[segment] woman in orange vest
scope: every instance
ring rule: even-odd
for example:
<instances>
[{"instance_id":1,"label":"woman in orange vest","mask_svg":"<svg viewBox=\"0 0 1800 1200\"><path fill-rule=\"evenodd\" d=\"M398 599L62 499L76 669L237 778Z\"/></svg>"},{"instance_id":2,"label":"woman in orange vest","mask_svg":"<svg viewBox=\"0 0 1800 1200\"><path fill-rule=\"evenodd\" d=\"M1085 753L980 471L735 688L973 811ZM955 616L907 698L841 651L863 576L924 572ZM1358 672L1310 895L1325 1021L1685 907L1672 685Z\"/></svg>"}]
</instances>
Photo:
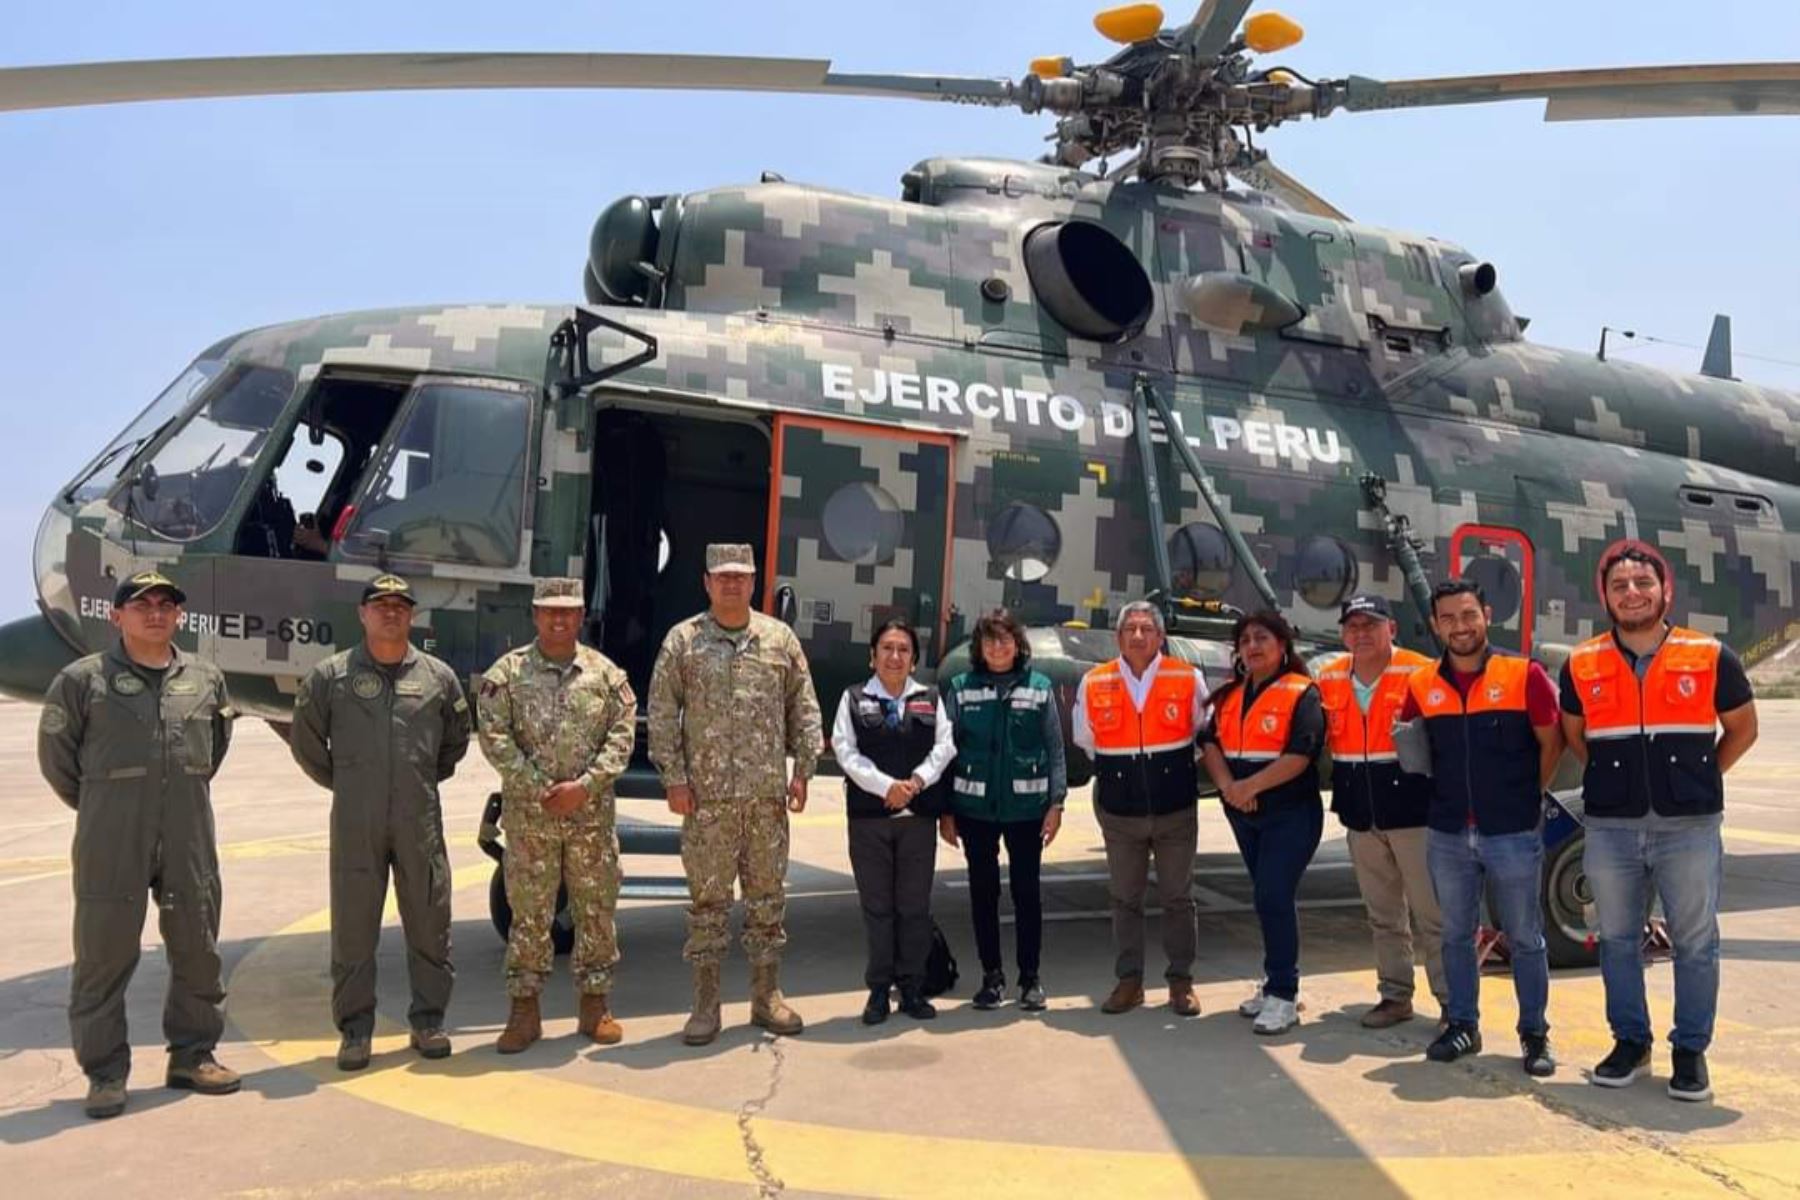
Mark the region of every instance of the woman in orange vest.
<instances>
[{"instance_id":1,"label":"woman in orange vest","mask_svg":"<svg viewBox=\"0 0 1800 1200\"><path fill-rule=\"evenodd\" d=\"M1234 628L1234 678L1213 696L1213 721L1205 735L1203 765L1221 793L1227 818L1253 883L1254 903L1264 942L1264 981L1238 1010L1254 1020L1256 1034L1279 1034L1297 1023L1299 931L1296 898L1300 879L1318 846L1323 829L1323 807L1316 765L1326 735L1320 692L1294 647L1294 631L1280 614L1268 610L1241 617Z\"/></svg>"}]
</instances>

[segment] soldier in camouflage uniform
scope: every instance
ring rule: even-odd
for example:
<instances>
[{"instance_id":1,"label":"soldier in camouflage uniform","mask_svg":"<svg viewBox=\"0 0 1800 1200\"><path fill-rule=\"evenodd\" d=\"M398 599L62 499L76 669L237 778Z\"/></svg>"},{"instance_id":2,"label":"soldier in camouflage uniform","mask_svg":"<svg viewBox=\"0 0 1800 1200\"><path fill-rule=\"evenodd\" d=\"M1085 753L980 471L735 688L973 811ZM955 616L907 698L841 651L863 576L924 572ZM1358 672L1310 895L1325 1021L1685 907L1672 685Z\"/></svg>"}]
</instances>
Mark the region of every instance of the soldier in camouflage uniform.
<instances>
[{"instance_id":1,"label":"soldier in camouflage uniform","mask_svg":"<svg viewBox=\"0 0 1800 1200\"><path fill-rule=\"evenodd\" d=\"M649 754L660 773L672 811L683 816L682 853L691 899L684 956L695 967L695 1004L682 1036L690 1046L711 1043L720 1030L719 971L728 943L728 919L736 882L741 881L746 906L742 942L752 966L752 1022L779 1035L800 1033L804 1021L784 1000L779 987L789 837L788 812L802 812L821 746L822 722L804 651L788 625L750 609L755 567L750 545L716 544L707 546L705 583L710 610L673 627L661 648L652 676L649 715ZM785 769L788 756L794 759L791 779Z\"/></svg>"},{"instance_id":2,"label":"soldier in camouflage uniform","mask_svg":"<svg viewBox=\"0 0 1800 1200\"><path fill-rule=\"evenodd\" d=\"M358 611L366 642L317 663L299 685L289 742L293 757L311 779L332 791L330 858L332 1011L341 1039L336 1065L346 1071L368 1066L376 1003L376 959L390 868L406 943L412 998L409 1013L412 1046L427 1058L445 1058L452 1048L442 1026L455 975L450 959L451 885L438 790L466 753L471 733L470 707L454 671L439 659L414 649L409 634L415 600L405 579L384 573L365 587Z\"/></svg>"},{"instance_id":3,"label":"soldier in camouflage uniform","mask_svg":"<svg viewBox=\"0 0 1800 1200\"><path fill-rule=\"evenodd\" d=\"M170 1050L166 1086L217 1095L238 1091L240 1078L212 1057L223 1028L221 963L217 948L221 895L209 785L228 749L233 712L219 668L174 647L185 593L156 570L130 575L115 591L111 619L122 635L112 649L69 663L51 683L40 718L37 747L41 772L60 799L78 812L72 854L75 909L69 1016L74 1055L90 1083L85 1108L89 1117L106 1118L124 1111L130 1058L124 997L139 956L147 892L154 893L170 974L162 1026Z\"/></svg>"},{"instance_id":4,"label":"soldier in camouflage uniform","mask_svg":"<svg viewBox=\"0 0 1800 1200\"><path fill-rule=\"evenodd\" d=\"M580 579L538 579L532 613L538 636L533 645L505 654L483 677L477 706L482 749L502 778L505 887L513 915L506 959L506 986L512 1002L508 1022L496 1044L500 1053L518 1053L542 1036L539 995L554 962L550 928L560 887L566 887L576 934L572 968L580 994L578 1032L601 1044L617 1044L623 1034L608 1005L613 971L619 959L613 919L620 885L619 850L615 826L614 781L628 766L635 735L636 701L625 672L601 653L576 642L585 608Z\"/></svg>"}]
</instances>

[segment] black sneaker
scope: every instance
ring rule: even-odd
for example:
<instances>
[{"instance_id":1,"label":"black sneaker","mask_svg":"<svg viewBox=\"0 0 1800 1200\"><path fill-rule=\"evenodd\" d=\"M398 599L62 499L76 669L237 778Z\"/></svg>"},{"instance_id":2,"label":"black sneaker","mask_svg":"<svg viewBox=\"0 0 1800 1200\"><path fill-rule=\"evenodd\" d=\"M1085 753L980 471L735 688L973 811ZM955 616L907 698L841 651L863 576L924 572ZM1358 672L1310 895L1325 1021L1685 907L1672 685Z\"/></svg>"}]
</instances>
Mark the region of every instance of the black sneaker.
<instances>
[{"instance_id":1,"label":"black sneaker","mask_svg":"<svg viewBox=\"0 0 1800 1200\"><path fill-rule=\"evenodd\" d=\"M1667 1094L1674 1099L1691 1102L1705 1101L1713 1097L1704 1052L1674 1048L1673 1053L1673 1066L1671 1078L1667 1086Z\"/></svg>"},{"instance_id":2,"label":"black sneaker","mask_svg":"<svg viewBox=\"0 0 1800 1200\"><path fill-rule=\"evenodd\" d=\"M1025 1011L1044 1011L1047 1007L1047 996L1037 976L1022 976L1019 981L1019 1007Z\"/></svg>"},{"instance_id":3,"label":"black sneaker","mask_svg":"<svg viewBox=\"0 0 1800 1200\"><path fill-rule=\"evenodd\" d=\"M1520 1039L1523 1070L1530 1076L1542 1078L1554 1075L1556 1068L1556 1062L1551 1051L1547 1034L1523 1034Z\"/></svg>"},{"instance_id":4,"label":"black sneaker","mask_svg":"<svg viewBox=\"0 0 1800 1200\"><path fill-rule=\"evenodd\" d=\"M986 1010L996 1009L1004 1004L1004 975L1002 971L997 970L984 973L981 987L972 998L975 1009Z\"/></svg>"},{"instance_id":5,"label":"black sneaker","mask_svg":"<svg viewBox=\"0 0 1800 1200\"><path fill-rule=\"evenodd\" d=\"M861 1020L864 1025L871 1026L886 1022L890 1012L890 988L885 985L871 988L869 997L861 1016Z\"/></svg>"},{"instance_id":6,"label":"black sneaker","mask_svg":"<svg viewBox=\"0 0 1800 1200\"><path fill-rule=\"evenodd\" d=\"M936 1018L937 1010L921 992L913 988L902 986L899 1007L900 1012L916 1020L929 1020Z\"/></svg>"},{"instance_id":7,"label":"black sneaker","mask_svg":"<svg viewBox=\"0 0 1800 1200\"><path fill-rule=\"evenodd\" d=\"M1616 1039L1612 1051L1590 1071L1589 1080L1594 1085L1612 1088L1623 1088L1650 1072L1652 1047L1649 1043Z\"/></svg>"},{"instance_id":8,"label":"black sneaker","mask_svg":"<svg viewBox=\"0 0 1800 1200\"><path fill-rule=\"evenodd\" d=\"M1449 1063L1471 1054L1478 1053L1483 1048L1479 1028L1471 1024L1453 1023L1427 1047L1427 1058L1433 1061Z\"/></svg>"}]
</instances>

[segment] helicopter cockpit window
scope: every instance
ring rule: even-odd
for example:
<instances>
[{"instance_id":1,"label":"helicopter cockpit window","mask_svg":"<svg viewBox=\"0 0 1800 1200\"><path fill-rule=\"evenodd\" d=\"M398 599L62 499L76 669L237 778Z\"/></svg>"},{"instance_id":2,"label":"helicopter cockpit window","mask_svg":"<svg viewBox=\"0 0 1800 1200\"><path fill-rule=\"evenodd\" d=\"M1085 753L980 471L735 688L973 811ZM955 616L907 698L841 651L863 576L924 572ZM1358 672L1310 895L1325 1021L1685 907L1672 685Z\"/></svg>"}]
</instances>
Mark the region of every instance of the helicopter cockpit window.
<instances>
[{"instance_id":1,"label":"helicopter cockpit window","mask_svg":"<svg viewBox=\"0 0 1800 1200\"><path fill-rule=\"evenodd\" d=\"M119 479L140 449L154 439L164 426L172 421L225 366L218 361L201 361L192 365L160 394L140 415L79 473L63 493L66 500L79 506L104 496Z\"/></svg>"},{"instance_id":2,"label":"helicopter cockpit window","mask_svg":"<svg viewBox=\"0 0 1800 1200\"><path fill-rule=\"evenodd\" d=\"M1234 559L1229 543L1218 527L1201 522L1193 522L1180 528L1168 541L1173 591L1182 598L1213 599L1223 595L1231 581Z\"/></svg>"},{"instance_id":3,"label":"helicopter cockpit window","mask_svg":"<svg viewBox=\"0 0 1800 1200\"><path fill-rule=\"evenodd\" d=\"M342 552L357 557L388 555L500 568L516 565L520 559L529 427L534 389L499 381L458 379L423 382L416 388L394 436L382 450L346 531Z\"/></svg>"},{"instance_id":4,"label":"helicopter cockpit window","mask_svg":"<svg viewBox=\"0 0 1800 1200\"><path fill-rule=\"evenodd\" d=\"M212 531L226 515L294 389L294 375L280 368L240 364L226 368L206 390L204 401L182 426L134 472L133 483L113 499L114 506L159 535L177 541L194 540Z\"/></svg>"},{"instance_id":5,"label":"helicopter cockpit window","mask_svg":"<svg viewBox=\"0 0 1800 1200\"><path fill-rule=\"evenodd\" d=\"M1061 551L1061 535L1054 518L1042 508L1022 502L1013 502L1000 509L988 522L987 543L993 564L999 568L1004 578L1026 582L1035 582L1047 576Z\"/></svg>"}]
</instances>

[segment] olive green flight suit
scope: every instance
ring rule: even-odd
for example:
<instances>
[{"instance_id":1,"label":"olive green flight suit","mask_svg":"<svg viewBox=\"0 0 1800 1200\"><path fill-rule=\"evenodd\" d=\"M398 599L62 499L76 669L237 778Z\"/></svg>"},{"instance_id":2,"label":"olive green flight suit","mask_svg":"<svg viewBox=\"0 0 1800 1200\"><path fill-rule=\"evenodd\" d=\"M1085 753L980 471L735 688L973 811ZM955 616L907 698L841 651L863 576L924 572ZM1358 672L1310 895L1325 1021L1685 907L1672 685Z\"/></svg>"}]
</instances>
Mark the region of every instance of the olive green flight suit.
<instances>
[{"instance_id":1,"label":"olive green flight suit","mask_svg":"<svg viewBox=\"0 0 1800 1200\"><path fill-rule=\"evenodd\" d=\"M69 1016L74 1055L92 1080L123 1081L131 1068L124 995L137 963L147 894L154 894L170 973L162 1026L173 1066L190 1067L210 1057L223 1031L223 987L218 947L221 893L209 784L227 752L233 716L223 675L215 665L178 650L161 677L132 663L121 645L67 665L51 683L40 718L37 748L41 772L57 795L78 813L72 853L75 911Z\"/></svg>"},{"instance_id":2,"label":"olive green flight suit","mask_svg":"<svg viewBox=\"0 0 1800 1200\"><path fill-rule=\"evenodd\" d=\"M411 997L408 1019L415 1031L442 1028L454 980L451 952L451 883L438 789L467 751L472 732L469 705L454 670L440 660L409 646L402 662L383 666L361 645L319 662L300 682L289 741L293 757L309 777L332 792L330 859L332 1010L340 1033L368 1038L373 1032L376 1004L376 958L390 869L406 944Z\"/></svg>"}]
</instances>

